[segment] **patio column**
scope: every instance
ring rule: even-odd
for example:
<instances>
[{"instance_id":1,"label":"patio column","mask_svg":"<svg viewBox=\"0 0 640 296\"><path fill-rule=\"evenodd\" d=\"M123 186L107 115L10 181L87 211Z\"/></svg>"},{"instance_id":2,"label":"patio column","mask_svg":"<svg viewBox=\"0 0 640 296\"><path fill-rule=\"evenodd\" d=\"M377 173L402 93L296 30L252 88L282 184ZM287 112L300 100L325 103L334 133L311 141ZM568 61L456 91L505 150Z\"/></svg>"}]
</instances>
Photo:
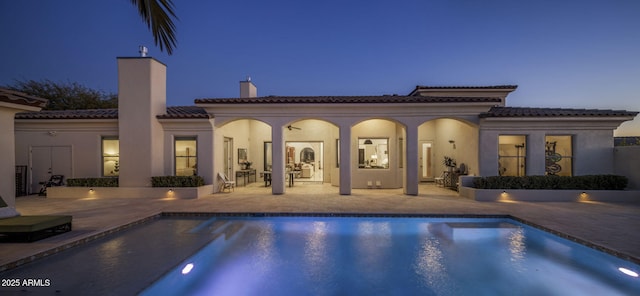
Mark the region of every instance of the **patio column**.
<instances>
[{"instance_id":1,"label":"patio column","mask_svg":"<svg viewBox=\"0 0 640 296\"><path fill-rule=\"evenodd\" d=\"M545 157L545 134L542 130L542 132L533 132L527 135L526 160L526 175L545 175L546 170Z\"/></svg>"},{"instance_id":2,"label":"patio column","mask_svg":"<svg viewBox=\"0 0 640 296\"><path fill-rule=\"evenodd\" d=\"M419 181L418 174L419 170L418 169L419 162L418 155L418 126L412 123L407 125L405 129L406 129L406 166L405 164L406 171L404 193L408 195L418 195L418 185Z\"/></svg>"},{"instance_id":3,"label":"patio column","mask_svg":"<svg viewBox=\"0 0 640 296\"><path fill-rule=\"evenodd\" d=\"M340 146L339 144L340 153L339 158L340 156L340 187L339 191L341 195L351 195L351 132L351 127L350 123L345 125L340 125L339 130Z\"/></svg>"},{"instance_id":4,"label":"patio column","mask_svg":"<svg viewBox=\"0 0 640 296\"><path fill-rule=\"evenodd\" d=\"M285 189L285 162L284 157L285 153L285 149L282 124L278 123L272 125L271 132L272 130L272 174L271 176L272 194L277 195L283 194Z\"/></svg>"},{"instance_id":5,"label":"patio column","mask_svg":"<svg viewBox=\"0 0 640 296\"><path fill-rule=\"evenodd\" d=\"M491 130L480 128L479 133L479 148L478 152L479 166L478 170L479 172L479 176L497 176L499 168L498 167L498 138L499 132Z\"/></svg>"}]
</instances>

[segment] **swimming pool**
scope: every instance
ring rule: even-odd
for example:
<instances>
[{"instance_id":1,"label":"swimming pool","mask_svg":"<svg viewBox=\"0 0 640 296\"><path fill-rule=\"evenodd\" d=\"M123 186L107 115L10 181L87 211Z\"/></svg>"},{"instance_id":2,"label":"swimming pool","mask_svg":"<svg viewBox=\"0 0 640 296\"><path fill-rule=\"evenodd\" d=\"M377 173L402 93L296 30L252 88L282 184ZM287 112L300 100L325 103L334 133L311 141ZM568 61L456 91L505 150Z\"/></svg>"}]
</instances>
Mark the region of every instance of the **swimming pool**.
<instances>
[{"instance_id":1,"label":"swimming pool","mask_svg":"<svg viewBox=\"0 0 640 296\"><path fill-rule=\"evenodd\" d=\"M640 266L506 218L347 217L213 217L192 228L188 232L214 234L214 239L193 256L184 261L144 291L142 295L333 295L339 294L360 295L636 295L640 292L640 279L632 273L640 271Z\"/></svg>"}]
</instances>

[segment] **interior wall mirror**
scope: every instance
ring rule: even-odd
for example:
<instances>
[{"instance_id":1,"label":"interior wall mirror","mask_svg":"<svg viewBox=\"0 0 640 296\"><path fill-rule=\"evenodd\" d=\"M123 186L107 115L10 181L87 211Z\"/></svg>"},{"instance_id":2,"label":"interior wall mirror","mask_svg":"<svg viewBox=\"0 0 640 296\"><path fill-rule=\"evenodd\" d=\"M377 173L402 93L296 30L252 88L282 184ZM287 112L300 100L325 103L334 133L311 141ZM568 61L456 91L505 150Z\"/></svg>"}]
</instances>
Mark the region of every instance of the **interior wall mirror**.
<instances>
[{"instance_id":1,"label":"interior wall mirror","mask_svg":"<svg viewBox=\"0 0 640 296\"><path fill-rule=\"evenodd\" d=\"M239 148L238 151L238 162L239 164L244 163L248 160L247 155L247 149L245 148Z\"/></svg>"}]
</instances>

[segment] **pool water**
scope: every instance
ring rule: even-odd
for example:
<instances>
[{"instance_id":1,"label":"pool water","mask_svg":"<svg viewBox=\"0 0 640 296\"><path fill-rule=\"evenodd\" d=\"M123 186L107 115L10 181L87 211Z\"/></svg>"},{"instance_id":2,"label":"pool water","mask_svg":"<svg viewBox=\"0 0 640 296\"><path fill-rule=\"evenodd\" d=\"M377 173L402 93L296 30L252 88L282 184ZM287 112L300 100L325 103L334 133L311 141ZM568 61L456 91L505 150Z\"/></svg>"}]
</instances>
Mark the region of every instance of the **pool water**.
<instances>
[{"instance_id":1,"label":"pool water","mask_svg":"<svg viewBox=\"0 0 640 296\"><path fill-rule=\"evenodd\" d=\"M640 266L506 218L426 218L342 217L214 217L190 229L191 233L210 233L215 237L210 243L146 289L141 295L635 295L640 294L640 278L628 275L618 270L640 272Z\"/></svg>"}]
</instances>

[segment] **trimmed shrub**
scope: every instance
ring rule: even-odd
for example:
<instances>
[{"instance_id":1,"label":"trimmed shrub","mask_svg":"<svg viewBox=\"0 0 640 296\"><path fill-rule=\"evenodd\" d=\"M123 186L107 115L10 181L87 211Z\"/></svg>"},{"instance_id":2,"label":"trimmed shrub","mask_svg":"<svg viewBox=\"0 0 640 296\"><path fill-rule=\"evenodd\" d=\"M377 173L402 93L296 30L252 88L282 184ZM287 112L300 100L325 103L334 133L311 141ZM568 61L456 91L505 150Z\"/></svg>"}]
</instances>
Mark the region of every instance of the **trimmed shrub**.
<instances>
[{"instance_id":1,"label":"trimmed shrub","mask_svg":"<svg viewBox=\"0 0 640 296\"><path fill-rule=\"evenodd\" d=\"M504 176L480 177L476 177L473 182L474 188L481 189L529 189L533 190L538 189L569 190L624 190L627 186L628 182L628 178L624 176L614 175L585 175L583 176L524 176L520 177Z\"/></svg>"},{"instance_id":2,"label":"trimmed shrub","mask_svg":"<svg viewBox=\"0 0 640 296\"><path fill-rule=\"evenodd\" d=\"M204 179L200 176L155 176L151 177L152 187L195 187L204 186Z\"/></svg>"},{"instance_id":3,"label":"trimmed shrub","mask_svg":"<svg viewBox=\"0 0 640 296\"><path fill-rule=\"evenodd\" d=\"M75 178L67 179L66 183L68 187L119 187L118 178L110 177L106 177L104 178Z\"/></svg>"}]
</instances>

